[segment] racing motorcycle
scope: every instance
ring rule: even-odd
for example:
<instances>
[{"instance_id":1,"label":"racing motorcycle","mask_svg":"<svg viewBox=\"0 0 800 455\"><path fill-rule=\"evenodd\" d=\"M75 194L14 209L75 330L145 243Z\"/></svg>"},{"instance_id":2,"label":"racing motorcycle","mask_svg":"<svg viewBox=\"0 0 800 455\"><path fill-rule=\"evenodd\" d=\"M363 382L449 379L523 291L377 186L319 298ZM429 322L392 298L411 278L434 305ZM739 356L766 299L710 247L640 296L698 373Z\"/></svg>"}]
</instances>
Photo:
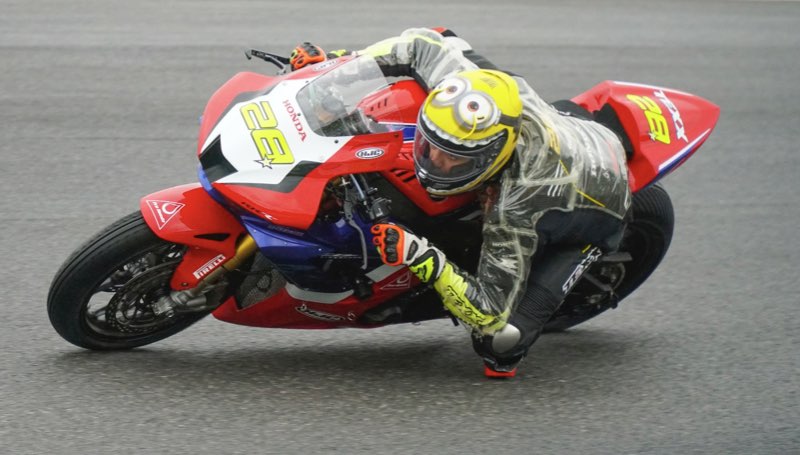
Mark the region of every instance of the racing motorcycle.
<instances>
[{"instance_id":1,"label":"racing motorcycle","mask_svg":"<svg viewBox=\"0 0 800 455\"><path fill-rule=\"evenodd\" d=\"M385 266L371 242L370 227L377 222L395 222L430 240L464 270L476 271L481 243L481 210L473 192L445 198L431 197L415 178L412 149L417 113L427 94L414 80L386 78L372 56L346 56L314 64L293 72L287 71L287 58L251 49L246 54L278 65L276 74L238 73L212 95L202 115L198 144L198 182L169 188L143 197L138 210L103 229L74 252L55 275L48 297L49 321L63 338L80 347L99 350L129 349L172 336L210 313L221 321L258 327L304 329L369 328L449 317L434 290L423 284L404 266ZM571 99L587 112L604 116L626 145L633 202L621 247L592 264L546 326L547 331L563 331L615 307L651 275L670 246L674 221L671 200L658 181L692 156L712 132L720 108L697 96L666 88L608 80Z\"/></svg>"}]
</instances>

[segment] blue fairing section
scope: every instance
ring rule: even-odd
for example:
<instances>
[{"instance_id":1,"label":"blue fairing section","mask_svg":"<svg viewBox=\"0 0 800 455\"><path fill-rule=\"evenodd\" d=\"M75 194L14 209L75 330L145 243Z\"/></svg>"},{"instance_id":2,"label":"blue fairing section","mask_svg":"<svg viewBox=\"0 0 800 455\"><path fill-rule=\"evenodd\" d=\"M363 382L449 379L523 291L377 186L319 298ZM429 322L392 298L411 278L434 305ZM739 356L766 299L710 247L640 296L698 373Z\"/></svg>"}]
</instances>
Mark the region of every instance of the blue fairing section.
<instances>
[{"instance_id":1,"label":"blue fairing section","mask_svg":"<svg viewBox=\"0 0 800 455\"><path fill-rule=\"evenodd\" d=\"M416 124L398 123L381 123L385 126L391 131L402 131L403 137L403 142L413 142L415 137L416 128Z\"/></svg>"},{"instance_id":2,"label":"blue fairing section","mask_svg":"<svg viewBox=\"0 0 800 455\"><path fill-rule=\"evenodd\" d=\"M321 292L341 292L352 288L352 283L346 278L357 271L363 263L360 239L355 229L344 223L315 223L305 232L275 225L256 217L242 216L241 221L256 242L261 252L281 273L287 281L303 289ZM380 260L376 253L371 255L369 263L372 268L377 267ZM368 248L368 253L372 252L373 248ZM367 242L371 242L371 238L366 238Z\"/></svg>"},{"instance_id":3,"label":"blue fairing section","mask_svg":"<svg viewBox=\"0 0 800 455\"><path fill-rule=\"evenodd\" d=\"M255 240L263 254L273 262L297 271L310 271L316 268L310 264L313 260L321 255L333 253L333 249L320 243L287 233L278 232L267 227L261 222L249 217L242 217L245 227Z\"/></svg>"},{"instance_id":4,"label":"blue fairing section","mask_svg":"<svg viewBox=\"0 0 800 455\"><path fill-rule=\"evenodd\" d=\"M643 189L652 185L681 165L690 157L691 157L698 148L701 142L711 131L710 129L699 136L671 158L660 165L658 175L642 189Z\"/></svg>"},{"instance_id":5,"label":"blue fairing section","mask_svg":"<svg viewBox=\"0 0 800 455\"><path fill-rule=\"evenodd\" d=\"M200 183L203 188L214 200L220 204L225 207L230 207L221 194L213 188L204 171L200 163L198 166L198 178Z\"/></svg>"},{"instance_id":6,"label":"blue fairing section","mask_svg":"<svg viewBox=\"0 0 800 455\"><path fill-rule=\"evenodd\" d=\"M363 265L361 238L356 230L342 219L335 222L316 222L306 231L280 226L248 213L232 204L214 189L202 168L198 168L198 175L201 185L210 196L234 214L254 239L262 254L278 269L288 282L307 290L322 292L341 292L351 288L352 284L346 279L346 275L351 274ZM368 264L370 269L380 266L381 261L371 242L369 231L370 223L355 216L354 220L365 234L367 244Z\"/></svg>"}]
</instances>

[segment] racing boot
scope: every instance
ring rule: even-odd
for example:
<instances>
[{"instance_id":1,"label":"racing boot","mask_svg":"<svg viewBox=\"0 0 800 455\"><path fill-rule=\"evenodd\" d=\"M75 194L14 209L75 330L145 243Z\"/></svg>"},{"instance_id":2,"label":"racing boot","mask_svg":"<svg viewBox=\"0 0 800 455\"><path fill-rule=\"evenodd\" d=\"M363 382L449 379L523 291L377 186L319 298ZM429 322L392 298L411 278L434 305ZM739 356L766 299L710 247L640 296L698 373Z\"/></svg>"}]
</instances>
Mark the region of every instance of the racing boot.
<instances>
[{"instance_id":1,"label":"racing boot","mask_svg":"<svg viewBox=\"0 0 800 455\"><path fill-rule=\"evenodd\" d=\"M511 378L515 377L518 365L524 357L525 353L519 345L520 337L519 329L508 323L504 328L492 335L482 335L475 330L472 335L473 347L484 362L484 375L489 378Z\"/></svg>"}]
</instances>

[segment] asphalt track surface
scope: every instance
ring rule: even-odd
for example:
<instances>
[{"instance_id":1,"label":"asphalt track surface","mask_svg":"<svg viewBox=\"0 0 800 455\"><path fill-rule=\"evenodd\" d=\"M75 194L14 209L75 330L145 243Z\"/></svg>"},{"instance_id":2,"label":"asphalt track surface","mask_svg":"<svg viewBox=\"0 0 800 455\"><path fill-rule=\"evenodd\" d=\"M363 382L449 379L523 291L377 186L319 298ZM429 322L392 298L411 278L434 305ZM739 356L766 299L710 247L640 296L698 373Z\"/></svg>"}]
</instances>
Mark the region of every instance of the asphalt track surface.
<instances>
[{"instance_id":1,"label":"asphalt track surface","mask_svg":"<svg viewBox=\"0 0 800 455\"><path fill-rule=\"evenodd\" d=\"M797 145L800 3L792 1L686 1L440 2L412 0L390 4L353 0L348 6L327 2L54 1L4 0L0 1L0 216L2 220L0 295L0 454L156 453L419 453L784 454L800 452L798 307L800 243L797 239L800 156ZM135 209L141 195L195 179L197 118L214 89L239 70L271 71L267 65L245 61L241 50L250 45L287 53L299 41L311 40L329 48L359 48L414 25L450 25L496 64L525 75L547 100L569 97L607 79L657 84L699 94L721 105L722 119L703 149L664 182L675 203L677 226L671 250L656 274L618 309L567 333L542 337L512 382L486 381L463 330L443 321L379 329L310 332L250 329L208 319L176 337L129 353L93 353L68 345L50 327L44 306L50 281L65 257L92 233Z\"/></svg>"}]
</instances>

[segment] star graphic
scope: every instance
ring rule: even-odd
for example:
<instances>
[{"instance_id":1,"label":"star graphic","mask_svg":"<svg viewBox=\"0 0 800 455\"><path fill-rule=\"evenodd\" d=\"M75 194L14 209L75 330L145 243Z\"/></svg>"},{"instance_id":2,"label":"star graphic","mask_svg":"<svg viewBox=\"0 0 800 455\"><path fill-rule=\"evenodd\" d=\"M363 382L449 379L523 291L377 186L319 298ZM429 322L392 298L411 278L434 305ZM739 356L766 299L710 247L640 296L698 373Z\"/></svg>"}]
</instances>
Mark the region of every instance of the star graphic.
<instances>
[{"instance_id":1,"label":"star graphic","mask_svg":"<svg viewBox=\"0 0 800 455\"><path fill-rule=\"evenodd\" d=\"M273 160L272 160L268 158L264 158L260 160L253 160L256 162L262 165L262 168L268 168L272 169L272 167L271 165Z\"/></svg>"}]
</instances>

